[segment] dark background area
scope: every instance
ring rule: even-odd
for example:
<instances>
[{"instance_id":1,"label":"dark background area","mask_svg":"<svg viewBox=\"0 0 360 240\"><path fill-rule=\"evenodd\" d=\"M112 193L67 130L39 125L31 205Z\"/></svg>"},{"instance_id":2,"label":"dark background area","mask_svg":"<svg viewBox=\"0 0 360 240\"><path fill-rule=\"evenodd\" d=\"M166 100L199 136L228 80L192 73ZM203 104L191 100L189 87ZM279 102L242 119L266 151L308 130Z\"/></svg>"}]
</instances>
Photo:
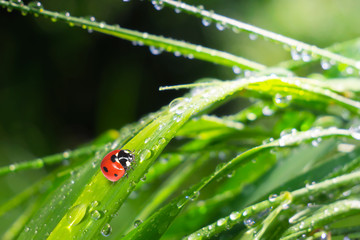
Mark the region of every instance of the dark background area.
<instances>
[{"instance_id":1,"label":"dark background area","mask_svg":"<svg viewBox=\"0 0 360 240\"><path fill-rule=\"evenodd\" d=\"M10 13L5 9L0 9L0 146L1 166L16 162L29 160L74 148L93 139L108 129L118 129L125 124L136 121L145 114L158 109L185 92L179 91L158 92L159 86L189 83L204 77L212 77L222 79L235 79L232 69L197 60L191 60L168 53L157 56L152 55L147 47L133 46L130 42L102 34L92 33L77 27L71 27L61 22L54 23L41 17L23 16L18 12L14 11ZM104 21L110 24L118 24L123 27L179 39L232 53L270 66L291 57L281 46L262 40L250 41L246 33L235 34L230 30L218 31L213 24L209 27L203 27L200 19L184 14L177 14L171 9L155 10L150 2L134 0L129 2L115 1L50 1L42 2L46 9L61 12L68 10L74 16L95 16L98 21ZM212 9L221 14L303 41L323 47L342 41L358 37L360 33L358 11L360 4L356 1L290 1L286 0L262 1L208 1L189 1L190 4L204 4L205 9ZM46 169L22 173L20 186L9 184L6 188L10 195L26 184L24 179L36 179L46 172ZM13 174L4 177L6 183L17 182L19 175Z\"/></svg>"}]
</instances>

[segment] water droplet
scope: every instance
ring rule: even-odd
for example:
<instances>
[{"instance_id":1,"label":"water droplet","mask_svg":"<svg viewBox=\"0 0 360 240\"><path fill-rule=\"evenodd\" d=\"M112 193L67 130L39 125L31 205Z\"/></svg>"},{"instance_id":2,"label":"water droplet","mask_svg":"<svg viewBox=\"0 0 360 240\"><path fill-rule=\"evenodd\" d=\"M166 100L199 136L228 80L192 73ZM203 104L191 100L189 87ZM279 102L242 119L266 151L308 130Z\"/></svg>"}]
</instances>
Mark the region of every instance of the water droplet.
<instances>
[{"instance_id":1,"label":"water droplet","mask_svg":"<svg viewBox=\"0 0 360 240\"><path fill-rule=\"evenodd\" d=\"M185 104L191 100L188 98L177 98L170 102L169 107L169 111L177 114L181 114L185 112L186 108Z\"/></svg>"},{"instance_id":2,"label":"water droplet","mask_svg":"<svg viewBox=\"0 0 360 240\"><path fill-rule=\"evenodd\" d=\"M249 121L253 121L256 120L257 116L255 113L249 112L246 114L246 116Z\"/></svg>"},{"instance_id":3,"label":"water droplet","mask_svg":"<svg viewBox=\"0 0 360 240\"><path fill-rule=\"evenodd\" d=\"M43 6L42 6L41 2L37 1L33 1L29 3L28 6L29 7L35 9L39 9L40 11L43 10Z\"/></svg>"},{"instance_id":4,"label":"water droplet","mask_svg":"<svg viewBox=\"0 0 360 240\"><path fill-rule=\"evenodd\" d=\"M275 202L275 201L278 196L277 194L271 194L268 198L270 202Z\"/></svg>"},{"instance_id":5,"label":"water droplet","mask_svg":"<svg viewBox=\"0 0 360 240\"><path fill-rule=\"evenodd\" d=\"M30 230L30 228L29 227L25 227L24 231L27 232L31 231Z\"/></svg>"},{"instance_id":6,"label":"water droplet","mask_svg":"<svg viewBox=\"0 0 360 240\"><path fill-rule=\"evenodd\" d=\"M146 160L150 158L152 154L152 152L150 150L146 149L145 149L141 152L140 157L140 163L141 163Z\"/></svg>"},{"instance_id":7,"label":"water droplet","mask_svg":"<svg viewBox=\"0 0 360 240\"><path fill-rule=\"evenodd\" d=\"M84 217L86 213L87 207L85 204L79 204L79 205L72 207L67 214L67 216L68 222L70 226L79 224Z\"/></svg>"},{"instance_id":8,"label":"water droplet","mask_svg":"<svg viewBox=\"0 0 360 240\"><path fill-rule=\"evenodd\" d=\"M15 171L16 169L16 165L14 164L10 164L9 167L10 172L11 171Z\"/></svg>"},{"instance_id":9,"label":"water droplet","mask_svg":"<svg viewBox=\"0 0 360 240\"><path fill-rule=\"evenodd\" d=\"M232 69L235 75L236 73L237 75L241 73L241 68L237 66L233 66Z\"/></svg>"},{"instance_id":10,"label":"water droplet","mask_svg":"<svg viewBox=\"0 0 360 240\"><path fill-rule=\"evenodd\" d=\"M152 0L152 3L155 9L158 10L158 11L163 9L164 5L163 1L161 0Z\"/></svg>"},{"instance_id":11,"label":"water droplet","mask_svg":"<svg viewBox=\"0 0 360 240\"><path fill-rule=\"evenodd\" d=\"M316 147L320 145L318 144L323 140L320 138L316 138L318 139L315 139L311 142L312 146Z\"/></svg>"},{"instance_id":12,"label":"water droplet","mask_svg":"<svg viewBox=\"0 0 360 240\"><path fill-rule=\"evenodd\" d=\"M92 207L94 208L98 206L99 204L99 202L97 201L93 201L91 204Z\"/></svg>"},{"instance_id":13,"label":"water droplet","mask_svg":"<svg viewBox=\"0 0 360 240\"><path fill-rule=\"evenodd\" d=\"M274 141L274 138L266 138L268 139L264 139L262 142L262 144L266 144L270 143Z\"/></svg>"},{"instance_id":14,"label":"water droplet","mask_svg":"<svg viewBox=\"0 0 360 240\"><path fill-rule=\"evenodd\" d=\"M252 219L251 218L244 220L243 224L244 222L244 224L247 228L251 228L255 223L256 222Z\"/></svg>"},{"instance_id":15,"label":"water droplet","mask_svg":"<svg viewBox=\"0 0 360 240\"><path fill-rule=\"evenodd\" d=\"M225 28L224 24L218 22L216 23L216 27L219 31L223 31Z\"/></svg>"},{"instance_id":16,"label":"water droplet","mask_svg":"<svg viewBox=\"0 0 360 240\"><path fill-rule=\"evenodd\" d=\"M181 56L181 52L177 51L175 51L174 54L174 56L179 57Z\"/></svg>"},{"instance_id":17,"label":"water droplet","mask_svg":"<svg viewBox=\"0 0 360 240\"><path fill-rule=\"evenodd\" d=\"M154 46L150 46L149 48L150 52L154 55L158 55L162 53L163 51L163 49L161 48L157 48Z\"/></svg>"},{"instance_id":18,"label":"water droplet","mask_svg":"<svg viewBox=\"0 0 360 240\"><path fill-rule=\"evenodd\" d=\"M165 144L166 143L166 139L165 138L161 138L158 140L158 144L161 145Z\"/></svg>"},{"instance_id":19,"label":"water droplet","mask_svg":"<svg viewBox=\"0 0 360 240\"><path fill-rule=\"evenodd\" d=\"M231 221L232 220L233 221L239 218L241 215L240 213L236 211L237 212L232 212L229 217Z\"/></svg>"},{"instance_id":20,"label":"water droplet","mask_svg":"<svg viewBox=\"0 0 360 240\"><path fill-rule=\"evenodd\" d=\"M312 59L310 54L306 51L302 51L301 54L301 58L304 62L308 62L312 60L310 59Z\"/></svg>"},{"instance_id":21,"label":"water droplet","mask_svg":"<svg viewBox=\"0 0 360 240\"><path fill-rule=\"evenodd\" d=\"M346 73L350 75L354 73L354 68L351 67L347 67L345 70Z\"/></svg>"},{"instance_id":22,"label":"water droplet","mask_svg":"<svg viewBox=\"0 0 360 240\"><path fill-rule=\"evenodd\" d=\"M98 210L94 210L93 212L92 210L91 217L92 219L97 220L101 218L101 214Z\"/></svg>"},{"instance_id":23,"label":"water droplet","mask_svg":"<svg viewBox=\"0 0 360 240\"><path fill-rule=\"evenodd\" d=\"M112 228L111 228L110 224L106 223L102 229L101 228L101 233L104 237L108 237L111 233L112 232Z\"/></svg>"},{"instance_id":24,"label":"water droplet","mask_svg":"<svg viewBox=\"0 0 360 240\"><path fill-rule=\"evenodd\" d=\"M277 106L281 108L285 108L285 107L289 106L290 103L292 99L292 96L290 95L284 96L278 93L277 93L274 98L274 102Z\"/></svg>"},{"instance_id":25,"label":"water droplet","mask_svg":"<svg viewBox=\"0 0 360 240\"><path fill-rule=\"evenodd\" d=\"M271 116L274 112L269 106L265 106L262 110L263 115L266 116Z\"/></svg>"},{"instance_id":26,"label":"water droplet","mask_svg":"<svg viewBox=\"0 0 360 240\"><path fill-rule=\"evenodd\" d=\"M145 144L149 142L151 139L150 137L149 137L145 139L144 142Z\"/></svg>"},{"instance_id":27,"label":"water droplet","mask_svg":"<svg viewBox=\"0 0 360 240\"><path fill-rule=\"evenodd\" d=\"M221 226L225 224L226 223L226 219L224 218L222 218L217 221L217 226Z\"/></svg>"},{"instance_id":28,"label":"water droplet","mask_svg":"<svg viewBox=\"0 0 360 240\"><path fill-rule=\"evenodd\" d=\"M63 152L63 158L68 159L70 156L71 151L70 153L70 151L67 151Z\"/></svg>"},{"instance_id":29,"label":"water droplet","mask_svg":"<svg viewBox=\"0 0 360 240\"><path fill-rule=\"evenodd\" d=\"M202 20L202 24L206 27L210 26L211 22L212 21L208 18L203 18Z\"/></svg>"},{"instance_id":30,"label":"water droplet","mask_svg":"<svg viewBox=\"0 0 360 240\"><path fill-rule=\"evenodd\" d=\"M181 12L181 9L180 8L175 8L174 10L176 14L177 12L177 14Z\"/></svg>"},{"instance_id":31,"label":"water droplet","mask_svg":"<svg viewBox=\"0 0 360 240\"><path fill-rule=\"evenodd\" d=\"M142 225L142 220L136 220L134 223L134 227L137 228L141 223Z\"/></svg>"},{"instance_id":32,"label":"water droplet","mask_svg":"<svg viewBox=\"0 0 360 240\"><path fill-rule=\"evenodd\" d=\"M352 137L357 140L360 140L360 124L357 123L357 124L352 125L349 130Z\"/></svg>"},{"instance_id":33,"label":"water droplet","mask_svg":"<svg viewBox=\"0 0 360 240\"><path fill-rule=\"evenodd\" d=\"M249 39L252 40L256 40L258 37L258 35L256 34L251 33L250 35L249 33Z\"/></svg>"},{"instance_id":34,"label":"water droplet","mask_svg":"<svg viewBox=\"0 0 360 240\"><path fill-rule=\"evenodd\" d=\"M198 191L197 191L193 192L193 194L188 198L192 201L193 201L197 199L200 195L200 192Z\"/></svg>"},{"instance_id":35,"label":"water droplet","mask_svg":"<svg viewBox=\"0 0 360 240\"><path fill-rule=\"evenodd\" d=\"M297 61L301 59L301 56L298 50L294 48L293 47L290 51L291 56L293 60Z\"/></svg>"},{"instance_id":36,"label":"water droplet","mask_svg":"<svg viewBox=\"0 0 360 240\"><path fill-rule=\"evenodd\" d=\"M331 68L331 64L330 64L329 60L325 59L321 59L320 63L323 70L327 70Z\"/></svg>"}]
</instances>

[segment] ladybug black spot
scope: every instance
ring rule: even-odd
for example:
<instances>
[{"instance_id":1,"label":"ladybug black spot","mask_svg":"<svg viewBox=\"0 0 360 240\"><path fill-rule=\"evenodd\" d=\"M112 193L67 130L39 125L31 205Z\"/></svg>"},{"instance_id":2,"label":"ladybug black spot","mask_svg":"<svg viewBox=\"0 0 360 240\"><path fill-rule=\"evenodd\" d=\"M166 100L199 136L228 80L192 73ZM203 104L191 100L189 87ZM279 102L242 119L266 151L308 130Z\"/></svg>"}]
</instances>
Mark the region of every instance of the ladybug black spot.
<instances>
[{"instance_id":1,"label":"ladybug black spot","mask_svg":"<svg viewBox=\"0 0 360 240\"><path fill-rule=\"evenodd\" d=\"M105 167L103 167L104 171L107 172L108 172L108 169Z\"/></svg>"},{"instance_id":2,"label":"ladybug black spot","mask_svg":"<svg viewBox=\"0 0 360 240\"><path fill-rule=\"evenodd\" d=\"M116 156L114 155L111 156L111 161L113 162L117 161L115 160L116 158Z\"/></svg>"},{"instance_id":3,"label":"ladybug black spot","mask_svg":"<svg viewBox=\"0 0 360 240\"><path fill-rule=\"evenodd\" d=\"M115 174L113 175L116 177L119 175Z\"/></svg>"}]
</instances>

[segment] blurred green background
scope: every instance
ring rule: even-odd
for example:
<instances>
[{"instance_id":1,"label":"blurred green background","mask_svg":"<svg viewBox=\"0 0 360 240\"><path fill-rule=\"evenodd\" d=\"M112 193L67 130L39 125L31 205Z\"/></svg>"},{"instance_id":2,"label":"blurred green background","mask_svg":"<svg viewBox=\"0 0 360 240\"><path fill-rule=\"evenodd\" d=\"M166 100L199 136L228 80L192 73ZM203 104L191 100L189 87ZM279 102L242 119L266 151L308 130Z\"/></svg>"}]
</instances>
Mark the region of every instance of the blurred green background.
<instances>
[{"instance_id":1,"label":"blurred green background","mask_svg":"<svg viewBox=\"0 0 360 240\"><path fill-rule=\"evenodd\" d=\"M213 77L221 79L232 79L236 77L231 69L196 60L190 60L167 53L163 53L159 56L152 55L147 47L135 47L129 42L98 33L91 33L76 27L72 28L61 22L55 23L41 17L23 16L18 12L11 12L1 9L0 16L0 146L1 166L20 161L25 161L74 148L93 139L101 133L112 128L118 129L125 124L136 121L145 114L158 109L184 93L174 91L158 92L158 86L190 83L202 77ZM235 34L230 30L219 32L213 24L209 27L204 27L200 19L184 14L177 14L171 9L155 10L149 1L132 0L128 2L103 0L51 1L42 2L46 9L62 12L68 11L75 16L95 16L96 20L119 25L123 27L184 40L225 51L271 66L291 57L281 46L259 39L252 42L245 33ZM207 0L187 2L196 5L204 4L205 9L212 9L221 14L309 43L325 47L337 42L353 39L360 35L359 16L360 2L355 0L344 0L340 1L324 0L315 1L311 0L297 1L282 0L264 1L223 1ZM2 186L0 197L0 204L44 175L49 169L45 168L40 170L11 174L0 179ZM5 215L0 220L15 217L16 213L10 216ZM0 233L7 226L0 224Z\"/></svg>"}]
</instances>

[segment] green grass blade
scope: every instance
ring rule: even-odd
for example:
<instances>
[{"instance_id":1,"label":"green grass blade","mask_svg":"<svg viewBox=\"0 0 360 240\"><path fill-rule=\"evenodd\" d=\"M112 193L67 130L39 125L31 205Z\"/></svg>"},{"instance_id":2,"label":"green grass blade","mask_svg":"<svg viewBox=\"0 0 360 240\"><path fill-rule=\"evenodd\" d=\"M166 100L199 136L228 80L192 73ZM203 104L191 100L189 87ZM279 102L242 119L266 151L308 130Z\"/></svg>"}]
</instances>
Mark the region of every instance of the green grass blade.
<instances>
[{"instance_id":1,"label":"green grass blade","mask_svg":"<svg viewBox=\"0 0 360 240\"><path fill-rule=\"evenodd\" d=\"M248 33L255 34L290 47L297 55L306 55L310 60L312 56L317 56L328 60L330 59L334 61L338 64L342 64L353 68L359 70L360 68L360 62L334 53L324 49L319 48L313 45L307 44L297 40L269 31L244 23L240 21L229 18L201 8L189 5L185 3L173 0L154 0L155 4L161 2L164 6L168 6L196 16L221 25L226 28L230 28L237 31L244 31Z\"/></svg>"},{"instance_id":2,"label":"green grass blade","mask_svg":"<svg viewBox=\"0 0 360 240\"><path fill-rule=\"evenodd\" d=\"M185 42L137 31L123 28L117 25L110 25L103 22L92 21L91 19L70 16L69 12L65 14L46 10L42 7L32 7L13 1L0 0L0 6L20 11L25 14L31 13L37 16L41 16L46 17L55 21L63 21L67 23L71 26L77 26L84 29L88 29L134 42L139 46L146 45L151 47L151 49L160 53L161 51L172 52L172 53L177 52L189 58L195 58L230 67L236 66L244 69L255 70L261 70L265 69L265 66L248 60L231 54L229 53Z\"/></svg>"}]
</instances>

